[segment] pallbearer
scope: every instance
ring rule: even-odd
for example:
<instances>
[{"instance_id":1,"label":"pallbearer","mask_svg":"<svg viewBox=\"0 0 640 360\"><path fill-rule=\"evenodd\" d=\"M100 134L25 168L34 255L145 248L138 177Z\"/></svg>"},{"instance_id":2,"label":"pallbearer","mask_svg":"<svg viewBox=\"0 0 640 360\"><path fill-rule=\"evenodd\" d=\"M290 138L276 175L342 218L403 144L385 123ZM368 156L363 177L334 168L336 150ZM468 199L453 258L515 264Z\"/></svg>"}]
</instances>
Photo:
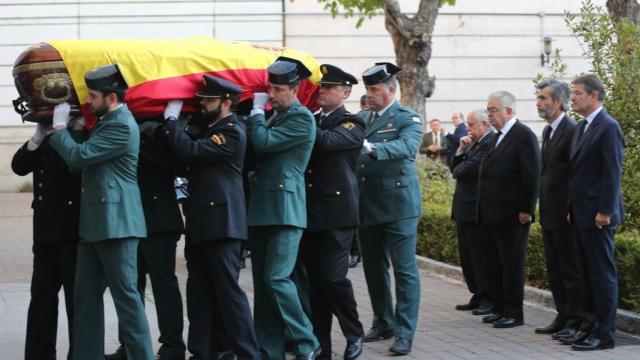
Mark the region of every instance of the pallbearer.
<instances>
[{"instance_id":1,"label":"pallbearer","mask_svg":"<svg viewBox=\"0 0 640 360\"><path fill-rule=\"evenodd\" d=\"M363 327L359 320L351 282L347 277L351 244L359 221L358 200L358 187L355 175L356 166L364 138L364 121L358 116L347 111L343 103L351 93L352 85L359 83L354 76L333 65L326 64L320 66L322 74L318 99L321 109L315 116L316 124L316 142L306 173L308 226L303 236L300 255L309 277L311 314L314 331L322 347L321 358L331 359L331 330L333 317L335 313L347 342L343 359L356 359L362 352Z\"/></svg>"},{"instance_id":2,"label":"pallbearer","mask_svg":"<svg viewBox=\"0 0 640 360\"><path fill-rule=\"evenodd\" d=\"M116 65L105 65L87 73L84 78L89 91L86 103L98 119L87 140L78 144L66 129L69 118L69 107L60 105L56 110L61 116L54 117L54 132L49 142L70 167L82 169L82 181L78 255L74 300L75 317L73 326L74 336L73 359L104 359L104 313L103 296L105 288L109 287L118 315L120 335L128 359L152 360L153 355L149 329L143 305L137 290L137 250L139 239L147 236L145 222L137 180L137 170L140 139L138 127L124 100L127 85Z\"/></svg>"},{"instance_id":3,"label":"pallbearer","mask_svg":"<svg viewBox=\"0 0 640 360\"><path fill-rule=\"evenodd\" d=\"M178 157L187 162L186 173L189 197L184 202L186 222L186 241L185 254L188 272L187 287L187 309L189 321L188 349L195 359L217 359L217 353L226 350L228 345L239 359L260 359L249 304L245 294L238 284L242 244L248 237L245 200L242 182L242 172L247 142L245 126L236 117L234 112L238 103L238 95L244 90L235 84L221 78L205 75L203 88L197 94L201 99L202 110L196 122L202 125L201 130L194 135L189 135L176 119L182 104L178 101L171 101L167 107L168 122L165 131ZM228 334L230 339L221 339L220 334Z\"/></svg>"},{"instance_id":4,"label":"pallbearer","mask_svg":"<svg viewBox=\"0 0 640 360\"><path fill-rule=\"evenodd\" d=\"M251 231L251 255L255 296L254 301L255 327L263 358L278 360L284 359L285 334L294 342L299 359L315 359L321 351L310 321L303 311L296 287L291 279L303 230L307 227L306 198L304 175L316 136L316 126L312 113L296 100L300 82L312 74L299 60L281 57L268 68L269 78L268 94L262 93L255 94L253 109L248 120L250 142L255 152L256 169L249 179L250 184L248 220ZM264 109L268 99L275 111L269 119L265 119Z\"/></svg>"}]
</instances>

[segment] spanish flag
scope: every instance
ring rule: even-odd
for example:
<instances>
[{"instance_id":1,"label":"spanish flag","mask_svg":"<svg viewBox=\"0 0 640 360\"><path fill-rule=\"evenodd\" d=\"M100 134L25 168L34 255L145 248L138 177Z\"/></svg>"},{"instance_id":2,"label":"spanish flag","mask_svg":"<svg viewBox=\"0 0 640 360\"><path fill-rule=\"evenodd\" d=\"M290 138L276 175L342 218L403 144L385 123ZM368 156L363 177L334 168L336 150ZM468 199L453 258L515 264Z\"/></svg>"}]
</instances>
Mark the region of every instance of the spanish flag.
<instances>
[{"instance_id":1,"label":"spanish flag","mask_svg":"<svg viewBox=\"0 0 640 360\"><path fill-rule=\"evenodd\" d=\"M92 127L95 120L85 103L88 92L83 76L89 71L97 67L108 64L117 64L129 87L125 99L134 116L142 118L161 115L168 100L178 99L185 100L184 111L196 111L199 107L195 95L202 85L202 75L208 74L223 78L233 82L244 88L245 92L240 95L240 100L250 99L253 92L265 92L268 84L268 75L266 68L273 63L278 56L285 56L301 60L312 72L312 76L302 82L298 97L301 103L313 110L317 109L316 101L318 84L321 76L318 62L308 53L281 47L270 47L241 42L227 42L208 37L200 36L174 40L68 40L47 42L59 52L69 73L89 127Z\"/></svg>"}]
</instances>

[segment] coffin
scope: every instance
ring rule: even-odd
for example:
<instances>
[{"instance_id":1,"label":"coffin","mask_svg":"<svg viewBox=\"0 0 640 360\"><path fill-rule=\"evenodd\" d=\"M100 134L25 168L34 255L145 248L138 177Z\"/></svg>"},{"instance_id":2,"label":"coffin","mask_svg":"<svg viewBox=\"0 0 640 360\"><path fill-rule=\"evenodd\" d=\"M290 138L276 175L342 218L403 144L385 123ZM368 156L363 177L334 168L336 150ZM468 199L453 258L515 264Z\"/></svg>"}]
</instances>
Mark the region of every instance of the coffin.
<instances>
[{"instance_id":1,"label":"coffin","mask_svg":"<svg viewBox=\"0 0 640 360\"><path fill-rule=\"evenodd\" d=\"M198 100L195 96L202 83L202 75L211 74L235 82L245 90L240 96L240 101L251 99L253 93L267 91L268 75L266 68L281 55L301 60L312 72L312 77L302 82L298 97L301 103L313 110L317 109L317 83L320 79L319 63L309 53L281 47L270 47L242 42L228 42L209 37L193 37L174 40L79 40L53 41L34 45L27 49L17 58L13 70L14 81L20 97L14 101L14 108L24 121L48 123L52 121L52 110L55 105L64 102L70 102L74 114L84 114L89 128L96 121L84 102L88 92L84 80L84 74L94 68L108 64L117 64L129 87L125 99L132 113L138 118L161 116L168 100L179 99L184 101L183 111L198 111Z\"/></svg>"}]
</instances>

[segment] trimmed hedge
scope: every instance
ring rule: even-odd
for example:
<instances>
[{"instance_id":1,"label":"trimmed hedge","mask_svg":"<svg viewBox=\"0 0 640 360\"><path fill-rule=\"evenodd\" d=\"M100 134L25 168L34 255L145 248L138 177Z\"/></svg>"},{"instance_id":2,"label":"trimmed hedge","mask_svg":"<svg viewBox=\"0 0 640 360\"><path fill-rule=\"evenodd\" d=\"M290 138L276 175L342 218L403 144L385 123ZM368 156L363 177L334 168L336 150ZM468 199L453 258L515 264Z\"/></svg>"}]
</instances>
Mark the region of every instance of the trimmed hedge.
<instances>
[{"instance_id":1,"label":"trimmed hedge","mask_svg":"<svg viewBox=\"0 0 640 360\"><path fill-rule=\"evenodd\" d=\"M457 244L456 224L451 219L451 204L455 187L455 182L446 166L432 161L420 160L417 164L423 197L423 214L418 225L417 253L436 260L459 266L460 262ZM628 231L616 235L616 263L619 277L620 295L620 308L640 313L640 234ZM533 223L530 229L526 265L526 280L529 285L548 289L548 283L542 233L539 223Z\"/></svg>"}]
</instances>

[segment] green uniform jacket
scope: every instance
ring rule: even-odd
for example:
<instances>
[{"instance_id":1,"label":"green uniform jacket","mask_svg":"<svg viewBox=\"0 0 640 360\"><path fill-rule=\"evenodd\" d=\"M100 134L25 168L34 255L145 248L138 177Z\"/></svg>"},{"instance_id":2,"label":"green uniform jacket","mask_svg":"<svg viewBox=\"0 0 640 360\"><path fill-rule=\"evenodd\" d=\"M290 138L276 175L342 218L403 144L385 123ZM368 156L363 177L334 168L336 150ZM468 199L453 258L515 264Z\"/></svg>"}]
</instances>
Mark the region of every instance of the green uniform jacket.
<instances>
[{"instance_id":1,"label":"green uniform jacket","mask_svg":"<svg viewBox=\"0 0 640 360\"><path fill-rule=\"evenodd\" d=\"M82 168L82 184L79 234L82 241L98 241L109 239L132 237L141 238L147 237L145 222L137 180L137 169L140 138L137 124L125 104L100 119L86 141L79 143L74 141L67 130L58 131L51 138L50 143L71 168Z\"/></svg>"},{"instance_id":2,"label":"green uniform jacket","mask_svg":"<svg viewBox=\"0 0 640 360\"><path fill-rule=\"evenodd\" d=\"M249 197L248 226L287 225L303 228L307 227L306 202L304 175L313 147L316 135L315 121L311 112L296 100L288 110L277 113L267 126L264 115L258 114L250 117L248 121L250 128L249 139L255 154L256 170L249 178Z\"/></svg>"},{"instance_id":3,"label":"green uniform jacket","mask_svg":"<svg viewBox=\"0 0 640 360\"><path fill-rule=\"evenodd\" d=\"M373 112L367 109L359 114L365 121L367 125L365 135L368 142L375 144L377 159L365 154L360 156L357 173L360 190L360 209L361 225L374 225L419 216L422 212L422 202L420 188L415 163L418 147L421 141L423 128L417 113L395 101L378 119L373 120Z\"/></svg>"}]
</instances>

